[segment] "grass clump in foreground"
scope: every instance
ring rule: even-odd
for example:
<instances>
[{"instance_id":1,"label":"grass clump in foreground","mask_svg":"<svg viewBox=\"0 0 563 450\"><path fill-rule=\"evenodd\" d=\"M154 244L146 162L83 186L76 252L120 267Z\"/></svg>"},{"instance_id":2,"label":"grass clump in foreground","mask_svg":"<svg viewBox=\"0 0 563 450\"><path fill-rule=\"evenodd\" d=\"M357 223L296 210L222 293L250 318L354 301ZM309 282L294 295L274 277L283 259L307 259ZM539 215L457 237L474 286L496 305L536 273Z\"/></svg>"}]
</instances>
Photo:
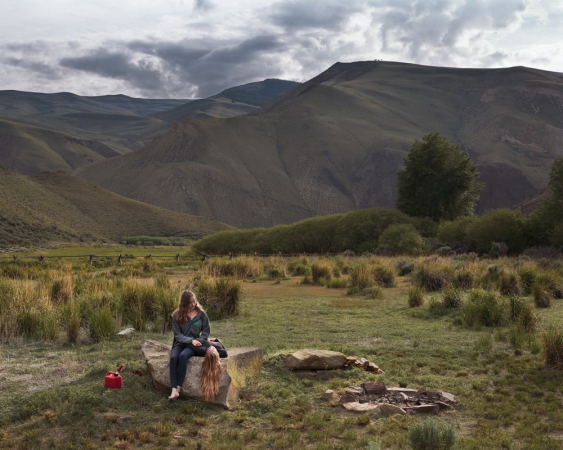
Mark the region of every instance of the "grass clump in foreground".
<instances>
[{"instance_id":1,"label":"grass clump in foreground","mask_svg":"<svg viewBox=\"0 0 563 450\"><path fill-rule=\"evenodd\" d=\"M276 284L264 276L254 282L238 281L245 294L237 305L245 314L211 321L212 334L221 338L227 348L261 346L265 352L264 371L240 390L241 397L230 412L193 401L170 402L153 388L139 344L145 338L171 344L172 334L159 317L168 307L152 300L160 292L176 292L178 280L194 279L181 268L165 269L158 267L150 278L128 279L104 271L72 274L72 297L53 295L52 283L64 277L61 271L29 283L0 277L0 283L12 290L9 298L25 298L26 293L61 312L59 334L52 342L15 334L0 349L2 360L0 367L0 447L5 448L252 448L378 448L395 450L413 448L409 431L421 427L416 443L437 441L423 437L436 435L420 415L384 416L350 413L325 401L322 395L329 388L341 393L349 386L371 381L384 381L386 385L443 390L456 394L457 406L438 415L439 422L455 423L458 446L464 449L501 448L560 449L563 417L559 407L563 399L563 370L553 370L561 359L563 303L553 299L551 308L535 308L532 296L503 296L496 288L490 291L503 307L503 321L492 330L485 325L461 326L467 303L475 291L463 292L463 306L432 312L429 305L414 309L407 308L411 277L398 277L396 288L383 289L383 299L375 301L356 296L351 297L341 290L298 283L303 275ZM311 378L298 378L283 367L284 355L304 347L339 351L376 362L386 373L378 376L358 369L323 373ZM101 310L109 305L114 321L120 318L124 327L140 314L146 319L144 331L109 341L94 342L88 335L88 323L82 322L75 345L67 345L67 324L72 335L71 317L90 318L90 309ZM453 276L463 270L486 275L489 261L449 260ZM123 362L124 389L104 390L103 376ZM366 258L345 257L341 262L332 261L342 274ZM196 275L213 288L219 279L227 285L232 278L209 278L203 269ZM507 258L494 261L508 274L514 267L515 261ZM374 263L397 268L397 259L379 258ZM441 294L428 294L443 303L448 287ZM478 289L480 300L487 297L489 290ZM8 303L1 302L0 317L4 317ZM142 368L145 372L140 378L131 372ZM312 258L304 264L309 267L318 260ZM416 266L425 263L422 258L413 260ZM275 261L276 267L284 268L282 259Z\"/></svg>"},{"instance_id":2,"label":"grass clump in foreground","mask_svg":"<svg viewBox=\"0 0 563 450\"><path fill-rule=\"evenodd\" d=\"M444 424L432 419L414 424L409 430L409 439L413 450L453 450L457 448L457 438L454 423Z\"/></svg>"}]
</instances>

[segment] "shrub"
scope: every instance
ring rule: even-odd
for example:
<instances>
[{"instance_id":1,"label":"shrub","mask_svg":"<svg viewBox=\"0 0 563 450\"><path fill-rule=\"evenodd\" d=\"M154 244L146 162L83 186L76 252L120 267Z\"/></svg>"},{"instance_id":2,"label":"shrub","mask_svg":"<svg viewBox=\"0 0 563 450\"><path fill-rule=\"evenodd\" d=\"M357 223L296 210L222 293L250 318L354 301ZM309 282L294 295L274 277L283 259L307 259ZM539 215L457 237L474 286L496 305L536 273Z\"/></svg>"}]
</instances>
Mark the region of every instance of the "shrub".
<instances>
[{"instance_id":1,"label":"shrub","mask_svg":"<svg viewBox=\"0 0 563 450\"><path fill-rule=\"evenodd\" d=\"M342 288L346 288L347 286L347 281L343 279L335 278L336 279L331 279L331 280L326 283L328 284L326 284L328 288L337 288L335 289Z\"/></svg>"},{"instance_id":2,"label":"shrub","mask_svg":"<svg viewBox=\"0 0 563 450\"><path fill-rule=\"evenodd\" d=\"M462 216L453 221L446 221L440 224L438 228L437 239L441 242L445 243L466 242L467 231L471 224L476 220L476 216Z\"/></svg>"},{"instance_id":3,"label":"shrub","mask_svg":"<svg viewBox=\"0 0 563 450\"><path fill-rule=\"evenodd\" d=\"M262 271L262 267L260 262L253 258L247 257L238 257L231 260L212 259L207 262L205 266L205 270L206 274L212 277L219 277L223 276L227 277L250 278L258 276Z\"/></svg>"},{"instance_id":4,"label":"shrub","mask_svg":"<svg viewBox=\"0 0 563 450\"><path fill-rule=\"evenodd\" d=\"M468 290L474 287L475 279L473 272L469 270L459 270L455 275L452 281L452 285L460 289Z\"/></svg>"},{"instance_id":5,"label":"shrub","mask_svg":"<svg viewBox=\"0 0 563 450\"><path fill-rule=\"evenodd\" d=\"M553 326L551 326L542 333L542 340L545 362L548 367L559 369L563 369L563 330L557 328Z\"/></svg>"},{"instance_id":6,"label":"shrub","mask_svg":"<svg viewBox=\"0 0 563 450\"><path fill-rule=\"evenodd\" d=\"M455 255L455 251L453 251L451 247L447 246L437 248L434 253L440 256L445 257L451 256Z\"/></svg>"},{"instance_id":7,"label":"shrub","mask_svg":"<svg viewBox=\"0 0 563 450\"><path fill-rule=\"evenodd\" d=\"M524 295L530 295L537 280L539 276L539 273L536 267L531 265L525 265L517 268L517 273L520 279L521 285L522 290Z\"/></svg>"},{"instance_id":8,"label":"shrub","mask_svg":"<svg viewBox=\"0 0 563 450\"><path fill-rule=\"evenodd\" d=\"M394 224L387 227L383 232L379 238L379 246L388 246L404 254L410 254L414 255L419 254L424 250L424 244L421 236L413 224Z\"/></svg>"},{"instance_id":9,"label":"shrub","mask_svg":"<svg viewBox=\"0 0 563 450\"><path fill-rule=\"evenodd\" d=\"M482 252L490 251L493 242L502 242L506 244L511 253L520 253L524 248L525 244L523 226L524 228L524 218L521 213L506 209L496 209L485 214L470 224L467 230L467 240L476 244L478 249Z\"/></svg>"},{"instance_id":10,"label":"shrub","mask_svg":"<svg viewBox=\"0 0 563 450\"><path fill-rule=\"evenodd\" d=\"M451 450L457 448L457 440L454 423L446 424L440 423L433 419L428 419L422 422L416 423L409 428L409 438L411 445L414 450Z\"/></svg>"},{"instance_id":11,"label":"shrub","mask_svg":"<svg viewBox=\"0 0 563 450\"><path fill-rule=\"evenodd\" d=\"M320 284L322 285L326 284L326 281L330 280L332 276L332 265L326 261L319 261L312 264L311 272L312 274L313 284ZM321 284L319 280L324 279L324 283Z\"/></svg>"},{"instance_id":12,"label":"shrub","mask_svg":"<svg viewBox=\"0 0 563 450\"><path fill-rule=\"evenodd\" d=\"M68 343L77 343L81 322L80 307L76 300L72 302L67 303L63 306L61 314L61 319L62 325L66 331L67 339Z\"/></svg>"},{"instance_id":13,"label":"shrub","mask_svg":"<svg viewBox=\"0 0 563 450\"><path fill-rule=\"evenodd\" d=\"M377 265L372 268L373 278L375 283L382 286L387 288L394 287L396 284L395 279L395 275L392 269L386 266L382 265Z\"/></svg>"},{"instance_id":14,"label":"shrub","mask_svg":"<svg viewBox=\"0 0 563 450\"><path fill-rule=\"evenodd\" d=\"M491 247L489 254L492 258L497 258L506 256L508 253L509 247L503 242L492 242Z\"/></svg>"},{"instance_id":15,"label":"shrub","mask_svg":"<svg viewBox=\"0 0 563 450\"><path fill-rule=\"evenodd\" d=\"M413 287L409 288L408 295L408 304L410 308L418 307L423 305L424 301L424 290L419 286L411 286Z\"/></svg>"},{"instance_id":16,"label":"shrub","mask_svg":"<svg viewBox=\"0 0 563 450\"><path fill-rule=\"evenodd\" d=\"M429 292L438 291L451 281L452 277L450 272L447 267L441 266L440 265L425 263L427 264L419 264L415 271L412 274L413 283L419 286Z\"/></svg>"},{"instance_id":17,"label":"shrub","mask_svg":"<svg viewBox=\"0 0 563 450\"><path fill-rule=\"evenodd\" d=\"M221 319L235 316L239 313L239 308L242 298L242 286L240 281L232 278L202 278L198 283L195 289L197 298L205 308L210 319Z\"/></svg>"},{"instance_id":18,"label":"shrub","mask_svg":"<svg viewBox=\"0 0 563 450\"><path fill-rule=\"evenodd\" d=\"M372 274L369 266L364 260L351 268L349 272L350 276L350 281L353 286L357 286L358 290L362 290L372 285L373 283Z\"/></svg>"},{"instance_id":19,"label":"shrub","mask_svg":"<svg viewBox=\"0 0 563 450\"><path fill-rule=\"evenodd\" d=\"M268 273L268 277L274 279L278 279L287 278L287 275L284 268L274 267L270 267L267 272Z\"/></svg>"},{"instance_id":20,"label":"shrub","mask_svg":"<svg viewBox=\"0 0 563 450\"><path fill-rule=\"evenodd\" d=\"M457 308L461 307L463 303L462 296L462 291L459 289L449 284L444 290L443 295L443 303L445 308Z\"/></svg>"},{"instance_id":21,"label":"shrub","mask_svg":"<svg viewBox=\"0 0 563 450\"><path fill-rule=\"evenodd\" d=\"M90 314L89 329L91 338L97 341L112 340L117 331L118 324L112 313L110 306L106 306L100 309L93 309Z\"/></svg>"},{"instance_id":22,"label":"shrub","mask_svg":"<svg viewBox=\"0 0 563 450\"><path fill-rule=\"evenodd\" d=\"M414 261L406 260L402 260L397 263L397 268L399 272L399 276L403 276L407 275L411 273L415 270L415 263Z\"/></svg>"},{"instance_id":23,"label":"shrub","mask_svg":"<svg viewBox=\"0 0 563 450\"><path fill-rule=\"evenodd\" d=\"M511 295L520 295L521 291L519 280L517 275L513 273L503 273L499 281L499 290L502 295L510 296Z\"/></svg>"},{"instance_id":24,"label":"shrub","mask_svg":"<svg viewBox=\"0 0 563 450\"><path fill-rule=\"evenodd\" d=\"M369 287L364 289L363 291L363 295L369 298L375 299L378 298L382 298L383 296L383 290L381 286L372 286L374 287Z\"/></svg>"},{"instance_id":25,"label":"shrub","mask_svg":"<svg viewBox=\"0 0 563 450\"><path fill-rule=\"evenodd\" d=\"M540 283L536 283L533 288L532 293L535 305L539 308L548 308L551 306L552 294L546 286Z\"/></svg>"},{"instance_id":26,"label":"shrub","mask_svg":"<svg viewBox=\"0 0 563 450\"><path fill-rule=\"evenodd\" d=\"M516 296L511 296L509 300L510 308L510 320L518 324L525 331L529 333L533 332L535 330L537 321L537 315L532 305L524 298Z\"/></svg>"},{"instance_id":27,"label":"shrub","mask_svg":"<svg viewBox=\"0 0 563 450\"><path fill-rule=\"evenodd\" d=\"M467 326L500 326L506 323L508 314L507 307L505 300L499 296L497 292L474 289L469 292L469 297L464 306L464 321Z\"/></svg>"}]
</instances>

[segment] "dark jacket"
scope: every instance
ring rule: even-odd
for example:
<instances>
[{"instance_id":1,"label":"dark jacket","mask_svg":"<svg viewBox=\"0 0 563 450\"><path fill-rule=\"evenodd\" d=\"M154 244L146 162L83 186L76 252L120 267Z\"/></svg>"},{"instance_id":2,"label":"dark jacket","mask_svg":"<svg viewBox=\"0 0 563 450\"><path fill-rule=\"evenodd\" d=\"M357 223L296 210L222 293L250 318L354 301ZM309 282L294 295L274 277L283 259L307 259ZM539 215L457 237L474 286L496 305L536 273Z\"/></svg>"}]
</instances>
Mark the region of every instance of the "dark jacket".
<instances>
[{"instance_id":1,"label":"dark jacket","mask_svg":"<svg viewBox=\"0 0 563 450\"><path fill-rule=\"evenodd\" d=\"M199 311L198 315L182 324L178 323L175 313L172 317L172 328L174 335L173 347L180 345L191 345L192 341L196 340L203 344L208 340L210 333L210 325L208 317L206 313L202 311Z\"/></svg>"}]
</instances>

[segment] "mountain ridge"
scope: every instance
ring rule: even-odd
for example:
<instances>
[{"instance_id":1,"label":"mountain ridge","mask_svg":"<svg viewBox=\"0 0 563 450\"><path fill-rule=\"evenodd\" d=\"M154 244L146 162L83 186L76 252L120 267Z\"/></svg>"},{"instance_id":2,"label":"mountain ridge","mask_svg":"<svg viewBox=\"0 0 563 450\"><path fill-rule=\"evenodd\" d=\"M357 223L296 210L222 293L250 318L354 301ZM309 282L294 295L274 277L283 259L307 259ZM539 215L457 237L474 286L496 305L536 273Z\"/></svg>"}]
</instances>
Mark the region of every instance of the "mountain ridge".
<instances>
[{"instance_id":1,"label":"mountain ridge","mask_svg":"<svg viewBox=\"0 0 563 450\"><path fill-rule=\"evenodd\" d=\"M251 114L225 119L189 120L174 124L171 130L137 152L113 159L111 165L101 162L76 170L78 176L123 195L174 210L209 216L238 227L252 227L294 222L308 217L373 207L394 207L396 196L396 173L413 142L430 132L438 131L467 150L478 165L485 187L479 203L479 211L503 206L510 207L547 184L549 168L554 158L562 152L563 132L563 77L531 68L475 69L442 68L381 61L353 63L339 63ZM129 182L122 182L117 173Z\"/></svg>"}]
</instances>

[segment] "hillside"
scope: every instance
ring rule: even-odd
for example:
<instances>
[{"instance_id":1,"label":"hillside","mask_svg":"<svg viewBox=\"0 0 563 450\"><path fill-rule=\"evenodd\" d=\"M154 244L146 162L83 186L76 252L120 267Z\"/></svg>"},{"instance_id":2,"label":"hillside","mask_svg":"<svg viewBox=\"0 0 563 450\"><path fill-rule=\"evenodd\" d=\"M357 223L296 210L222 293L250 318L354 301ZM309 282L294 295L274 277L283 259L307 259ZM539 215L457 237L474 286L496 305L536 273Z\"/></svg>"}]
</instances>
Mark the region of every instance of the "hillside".
<instances>
[{"instance_id":1,"label":"hillside","mask_svg":"<svg viewBox=\"0 0 563 450\"><path fill-rule=\"evenodd\" d=\"M193 117L200 119L228 117L233 117L255 111L258 106L283 94L297 83L280 80L265 80L265 81L232 88L224 92L245 93L252 104L236 101L221 94L207 99L190 100L133 98L123 95L113 95L93 97L86 97L68 93L47 94L15 91L0 91L0 119L16 122L66 134L92 148L105 150L98 153L106 158L121 154L125 154L143 147L150 143L152 139L168 131L172 122L183 120ZM69 170L57 160L49 161L48 155L44 154L38 159L38 165L28 164L25 171L19 172L19 165L10 164L3 156L9 151L0 149L0 164L4 164L20 174L36 174L46 170ZM34 149L28 149L25 145L19 147L24 153L37 152L36 144ZM98 158L87 155L84 160L98 161Z\"/></svg>"},{"instance_id":2,"label":"hillside","mask_svg":"<svg viewBox=\"0 0 563 450\"><path fill-rule=\"evenodd\" d=\"M31 177L13 174L0 166L0 245L67 240L78 241L105 240L115 241L125 236L174 236L190 238L199 238L231 227L211 219L181 214L131 200L97 187L64 173L45 173Z\"/></svg>"},{"instance_id":3,"label":"hillside","mask_svg":"<svg viewBox=\"0 0 563 450\"><path fill-rule=\"evenodd\" d=\"M372 207L393 207L396 199L396 173L413 141L430 132L438 131L467 149L477 164L486 187L479 202L479 211L502 206L511 207L547 184L550 164L555 157L563 153L563 75L521 67L502 69L456 69L374 61L334 65L321 75L299 86L252 114L228 119L191 120L175 124L172 130L137 152L79 169L78 176L125 196L177 211L212 217L239 227L251 227L293 222L309 217Z\"/></svg>"},{"instance_id":4,"label":"hillside","mask_svg":"<svg viewBox=\"0 0 563 450\"><path fill-rule=\"evenodd\" d=\"M236 102L240 102L260 107L267 104L283 95L300 84L296 82L277 79L267 79L260 82L256 82L230 88L223 91L212 98L226 98Z\"/></svg>"},{"instance_id":5,"label":"hillside","mask_svg":"<svg viewBox=\"0 0 563 450\"><path fill-rule=\"evenodd\" d=\"M22 174L34 174L44 171L71 171L81 166L119 155L113 150L98 141L80 140L66 134L41 128L8 121L0 120L0 160L9 170Z\"/></svg>"}]
</instances>

